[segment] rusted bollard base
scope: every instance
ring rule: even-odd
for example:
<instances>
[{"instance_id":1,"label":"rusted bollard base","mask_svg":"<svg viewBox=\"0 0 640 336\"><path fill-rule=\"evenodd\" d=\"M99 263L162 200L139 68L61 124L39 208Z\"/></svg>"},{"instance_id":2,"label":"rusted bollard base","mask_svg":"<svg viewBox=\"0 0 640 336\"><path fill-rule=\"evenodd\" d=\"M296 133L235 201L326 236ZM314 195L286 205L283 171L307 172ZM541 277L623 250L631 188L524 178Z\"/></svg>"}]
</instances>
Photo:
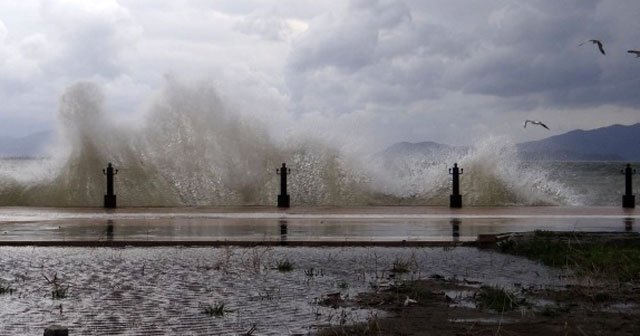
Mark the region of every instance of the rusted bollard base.
<instances>
[{"instance_id":1,"label":"rusted bollard base","mask_svg":"<svg viewBox=\"0 0 640 336\"><path fill-rule=\"evenodd\" d=\"M450 195L450 208L461 208L462 206L462 196L460 195Z\"/></svg>"},{"instance_id":2,"label":"rusted bollard base","mask_svg":"<svg viewBox=\"0 0 640 336\"><path fill-rule=\"evenodd\" d=\"M69 334L68 328L61 326L57 325L53 325L45 329L44 334L44 336L68 336Z\"/></svg>"},{"instance_id":3,"label":"rusted bollard base","mask_svg":"<svg viewBox=\"0 0 640 336\"><path fill-rule=\"evenodd\" d=\"M290 206L290 196L288 195L278 195L278 207L283 208L289 208Z\"/></svg>"},{"instance_id":4,"label":"rusted bollard base","mask_svg":"<svg viewBox=\"0 0 640 336\"><path fill-rule=\"evenodd\" d=\"M116 208L116 195L104 195L104 208L109 208L111 209Z\"/></svg>"},{"instance_id":5,"label":"rusted bollard base","mask_svg":"<svg viewBox=\"0 0 640 336\"><path fill-rule=\"evenodd\" d=\"M635 206L635 195L623 195L622 204L623 208L634 208Z\"/></svg>"}]
</instances>

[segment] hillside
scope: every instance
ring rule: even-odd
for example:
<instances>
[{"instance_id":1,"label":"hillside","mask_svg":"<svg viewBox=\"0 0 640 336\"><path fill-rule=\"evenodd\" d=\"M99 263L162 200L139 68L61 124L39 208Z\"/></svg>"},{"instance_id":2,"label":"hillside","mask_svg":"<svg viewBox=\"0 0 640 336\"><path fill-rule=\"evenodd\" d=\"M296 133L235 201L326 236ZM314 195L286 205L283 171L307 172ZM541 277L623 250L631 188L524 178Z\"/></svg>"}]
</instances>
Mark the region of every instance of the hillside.
<instances>
[{"instance_id":1,"label":"hillside","mask_svg":"<svg viewBox=\"0 0 640 336\"><path fill-rule=\"evenodd\" d=\"M527 161L633 161L640 162L640 123L628 126L616 125L590 130L576 130L536 141L516 144L520 158ZM378 154L388 160L392 160L400 158L429 159L433 161L453 155L457 156L467 154L468 148L464 147L453 147L433 142L424 142L416 143L400 142L389 147Z\"/></svg>"},{"instance_id":2,"label":"hillside","mask_svg":"<svg viewBox=\"0 0 640 336\"><path fill-rule=\"evenodd\" d=\"M576 130L537 141L522 143L517 145L522 158L532 160L575 161L640 161L640 123L628 126L616 125L590 130Z\"/></svg>"}]
</instances>

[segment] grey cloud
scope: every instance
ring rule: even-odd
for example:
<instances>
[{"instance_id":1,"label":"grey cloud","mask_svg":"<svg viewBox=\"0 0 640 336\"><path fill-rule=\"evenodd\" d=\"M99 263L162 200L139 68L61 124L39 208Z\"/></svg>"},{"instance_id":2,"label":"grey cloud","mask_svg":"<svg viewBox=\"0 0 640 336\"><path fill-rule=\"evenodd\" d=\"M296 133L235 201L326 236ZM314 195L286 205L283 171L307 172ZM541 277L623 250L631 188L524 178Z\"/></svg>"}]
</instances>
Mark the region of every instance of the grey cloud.
<instances>
[{"instance_id":1,"label":"grey cloud","mask_svg":"<svg viewBox=\"0 0 640 336\"><path fill-rule=\"evenodd\" d=\"M392 29L404 21L410 19L408 8L400 1L367 1L359 0L351 2L346 12L325 16L311 23L311 27L304 38L294 45L294 51L291 57L291 65L295 71L308 71L327 66L333 66L346 69L348 71L361 68L373 62L375 58L381 32L386 29Z\"/></svg>"},{"instance_id":2,"label":"grey cloud","mask_svg":"<svg viewBox=\"0 0 640 336\"><path fill-rule=\"evenodd\" d=\"M405 38L406 32L412 32L411 16L407 6L401 1L351 1L344 12L330 13L311 22L309 30L294 44L287 71L287 79L294 98L301 103L300 110L311 110L317 108L338 113L360 109L364 104L377 101L383 104L401 100L408 92L404 77L412 77L421 64L412 64L410 53L417 47ZM330 104L321 103L328 100L335 102ZM322 107L314 106L318 102Z\"/></svg>"},{"instance_id":3,"label":"grey cloud","mask_svg":"<svg viewBox=\"0 0 640 336\"><path fill-rule=\"evenodd\" d=\"M74 77L89 77L97 75L108 78L114 78L125 70L122 57L128 48L132 48L141 31L126 9L120 6L115 2L106 2L101 4L89 3L72 3L56 1L44 3L40 14L51 29L46 35L58 44L59 52L48 64L48 70L57 76Z\"/></svg>"},{"instance_id":4,"label":"grey cloud","mask_svg":"<svg viewBox=\"0 0 640 336\"><path fill-rule=\"evenodd\" d=\"M287 23L285 19L276 16L260 15L249 15L238 22L235 26L236 29L241 32L246 34L258 36L269 40L280 41L285 40L294 33L291 28Z\"/></svg>"},{"instance_id":5,"label":"grey cloud","mask_svg":"<svg viewBox=\"0 0 640 336\"><path fill-rule=\"evenodd\" d=\"M294 46L290 59L288 80L301 111L315 108L310 102L331 99L330 95L337 94L339 103L333 106L335 113L347 113L364 108L369 104L394 105L399 111L417 100L438 98L448 92L497 97L506 106L522 110L553 106L580 108L609 104L636 107L640 104L637 88L640 81L633 70L637 64L630 58L622 59L612 54L603 58L591 44L578 48L578 43L597 36L611 42L608 46L623 49L615 43L619 35L629 35L622 31L614 9L603 10L610 1L538 1L530 2L496 1L480 10L486 16L464 19L459 25L454 18L459 14L464 17L457 5L442 1L423 2L411 0L407 5L398 1L382 2L359 0L352 1L345 12L313 21L308 34ZM433 19L436 14L427 12L438 10L448 16L450 21ZM627 1L628 11L640 10L640 5ZM333 76L321 75L331 71Z\"/></svg>"},{"instance_id":6,"label":"grey cloud","mask_svg":"<svg viewBox=\"0 0 640 336\"><path fill-rule=\"evenodd\" d=\"M606 48L616 44L607 43L616 39L618 32L612 28L612 23L617 21L617 17L610 17L606 20L598 19L597 1L574 2L538 1L511 9L500 25L494 26L492 34L483 40L486 47L449 74L449 89L461 88L466 93L483 94L506 98L519 97L527 100L529 95L539 95L541 106L569 106L582 107L589 105L615 104L625 106L638 106L640 99L633 87L639 82L627 75L632 69L634 63L616 57L613 50L604 58L590 42L579 48L578 43L593 38L602 38ZM597 34L594 27L596 23L600 25ZM610 90L613 83L618 87L614 90Z\"/></svg>"}]
</instances>

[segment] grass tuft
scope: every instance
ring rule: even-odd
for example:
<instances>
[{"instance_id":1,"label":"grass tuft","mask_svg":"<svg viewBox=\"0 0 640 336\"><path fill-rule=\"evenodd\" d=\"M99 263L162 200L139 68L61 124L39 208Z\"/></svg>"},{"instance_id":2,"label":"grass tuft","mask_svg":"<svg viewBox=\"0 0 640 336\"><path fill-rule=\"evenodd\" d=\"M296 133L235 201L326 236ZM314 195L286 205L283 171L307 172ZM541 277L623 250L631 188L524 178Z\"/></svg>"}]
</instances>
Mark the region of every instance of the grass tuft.
<instances>
[{"instance_id":1,"label":"grass tuft","mask_svg":"<svg viewBox=\"0 0 640 336\"><path fill-rule=\"evenodd\" d=\"M484 308L492 309L499 312L508 311L512 310L520 306L524 303L524 300L517 300L515 294L504 289L486 286L482 286L476 296L476 302L479 307Z\"/></svg>"},{"instance_id":2,"label":"grass tuft","mask_svg":"<svg viewBox=\"0 0 640 336\"><path fill-rule=\"evenodd\" d=\"M276 267L278 271L283 272L288 272L293 271L294 267L293 263L290 262L289 259L283 259L285 260L281 260L277 261L277 265Z\"/></svg>"},{"instance_id":3,"label":"grass tuft","mask_svg":"<svg viewBox=\"0 0 640 336\"><path fill-rule=\"evenodd\" d=\"M50 278L43 274L43 278L44 277L48 284L52 286L51 295L54 300L66 298L68 294L69 286L63 285L62 280L57 277L57 273L56 273Z\"/></svg>"},{"instance_id":4,"label":"grass tuft","mask_svg":"<svg viewBox=\"0 0 640 336\"><path fill-rule=\"evenodd\" d=\"M228 311L225 307L225 303L223 302L217 302L212 305L211 304L207 304L202 307L202 312L207 315L209 316L218 317L223 317L226 311Z\"/></svg>"},{"instance_id":5,"label":"grass tuft","mask_svg":"<svg viewBox=\"0 0 640 336\"><path fill-rule=\"evenodd\" d=\"M14 290L14 289L8 286L4 286L0 285L0 295L9 295L13 294Z\"/></svg>"},{"instance_id":6,"label":"grass tuft","mask_svg":"<svg viewBox=\"0 0 640 336\"><path fill-rule=\"evenodd\" d=\"M410 272L411 261L407 259L403 258L397 257L396 258L393 263L391 270L391 272L396 273L406 273Z\"/></svg>"}]
</instances>

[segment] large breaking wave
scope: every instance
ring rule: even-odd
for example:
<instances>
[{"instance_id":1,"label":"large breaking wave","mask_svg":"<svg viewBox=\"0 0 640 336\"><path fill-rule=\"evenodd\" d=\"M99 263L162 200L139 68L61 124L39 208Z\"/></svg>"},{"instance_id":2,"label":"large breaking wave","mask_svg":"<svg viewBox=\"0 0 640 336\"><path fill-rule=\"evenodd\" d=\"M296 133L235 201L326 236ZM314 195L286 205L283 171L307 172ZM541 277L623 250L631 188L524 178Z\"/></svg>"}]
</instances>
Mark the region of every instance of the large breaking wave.
<instances>
[{"instance_id":1,"label":"large breaking wave","mask_svg":"<svg viewBox=\"0 0 640 336\"><path fill-rule=\"evenodd\" d=\"M450 191L450 179L447 168L457 161L464 169L461 185L465 205L520 205L575 204L573 192L560 184L550 181L543 170L528 168L517 159L514 145L502 137L489 137L469 150L449 150L415 153L380 153L365 155L345 155L345 148L334 148L317 140L297 139L284 144L273 141L268 131L258 122L243 116L226 107L213 86L205 84L191 85L169 79L147 112L145 122L137 127L118 124L105 109L104 95L98 85L85 82L73 85L61 96L59 110L58 144L51 147L51 159L34 161L32 166L0 174L0 205L57 206L101 206L105 185L102 170L109 161L120 170L115 180L119 206L209 206L232 205L273 205L280 184L275 169L284 161L292 170L289 188L293 204L314 206L407 205L446 205Z\"/></svg>"}]
</instances>

